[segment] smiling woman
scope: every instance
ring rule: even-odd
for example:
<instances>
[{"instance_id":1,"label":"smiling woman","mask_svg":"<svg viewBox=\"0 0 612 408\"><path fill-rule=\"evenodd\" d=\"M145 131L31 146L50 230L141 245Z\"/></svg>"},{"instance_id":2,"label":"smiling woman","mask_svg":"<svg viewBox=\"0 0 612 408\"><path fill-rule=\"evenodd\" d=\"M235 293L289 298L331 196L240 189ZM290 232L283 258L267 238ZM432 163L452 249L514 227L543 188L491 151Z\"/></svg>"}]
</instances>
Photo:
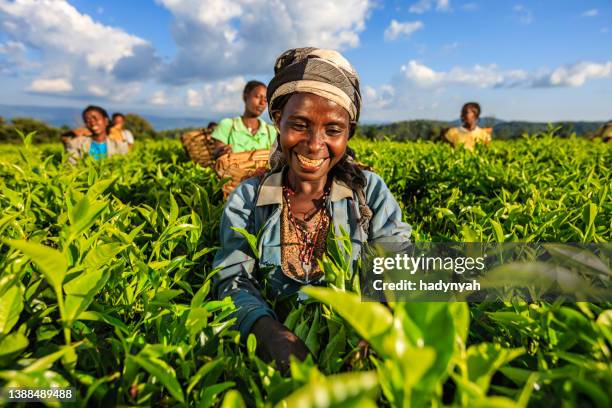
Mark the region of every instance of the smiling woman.
<instances>
[{"instance_id":1,"label":"smiling woman","mask_svg":"<svg viewBox=\"0 0 612 408\"><path fill-rule=\"evenodd\" d=\"M128 150L127 142L114 140L108 137L110 129L110 119L106 110L98 106L90 105L83 110L82 117L89 134L76 134L71 132L66 134L62 139L70 163L74 164L86 155L90 155L94 160L99 160L116 155L126 154Z\"/></svg>"},{"instance_id":2,"label":"smiling woman","mask_svg":"<svg viewBox=\"0 0 612 408\"><path fill-rule=\"evenodd\" d=\"M323 284L324 276L317 262L325 253L328 234L349 233L352 243L352 261L354 267L365 244L379 242L408 244L411 231L410 226L403 222L400 208L382 179L374 173L360 169L353 160L354 156L346 144L356 129L361 103L358 77L352 66L336 51L311 48L288 50L278 58L275 67L275 75L267 89L271 116L280 133L272 162L272 169L264 178L252 178L242 183L230 196L223 213L220 231L221 246L215 256L214 267L221 269L215 276L214 291L219 298L230 296L237 307L237 326L244 340L250 332L255 333L261 357L274 360L282 367L287 367L290 354L304 359L308 352L307 345L278 320L283 311L275 310L263 300L260 291L263 281L262 270L270 270L266 278L268 298L276 299L279 306L285 299L293 297L303 284ZM258 244L259 260L255 257L244 238L236 229L242 229L261 237Z\"/></svg>"}]
</instances>

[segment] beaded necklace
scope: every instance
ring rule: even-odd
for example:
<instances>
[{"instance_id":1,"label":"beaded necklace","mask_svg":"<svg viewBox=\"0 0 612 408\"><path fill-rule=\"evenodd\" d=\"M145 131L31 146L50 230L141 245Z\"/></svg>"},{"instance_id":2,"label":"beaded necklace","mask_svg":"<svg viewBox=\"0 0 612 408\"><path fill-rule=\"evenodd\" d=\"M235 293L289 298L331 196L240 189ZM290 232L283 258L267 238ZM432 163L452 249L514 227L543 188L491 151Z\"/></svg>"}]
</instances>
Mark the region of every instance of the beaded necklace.
<instances>
[{"instance_id":1,"label":"beaded necklace","mask_svg":"<svg viewBox=\"0 0 612 408\"><path fill-rule=\"evenodd\" d=\"M319 234L324 227L324 221L326 210L325 205L317 209L311 218L312 219L319 214L320 216L316 227L310 232L304 227L298 224L291 207L291 197L295 195L295 192L287 186L283 186L283 193L287 203L289 219L295 230L298 241L299 250L298 255L302 268L306 274L307 278L312 269L312 259ZM329 194L329 189L326 189L322 198L325 203Z\"/></svg>"}]
</instances>

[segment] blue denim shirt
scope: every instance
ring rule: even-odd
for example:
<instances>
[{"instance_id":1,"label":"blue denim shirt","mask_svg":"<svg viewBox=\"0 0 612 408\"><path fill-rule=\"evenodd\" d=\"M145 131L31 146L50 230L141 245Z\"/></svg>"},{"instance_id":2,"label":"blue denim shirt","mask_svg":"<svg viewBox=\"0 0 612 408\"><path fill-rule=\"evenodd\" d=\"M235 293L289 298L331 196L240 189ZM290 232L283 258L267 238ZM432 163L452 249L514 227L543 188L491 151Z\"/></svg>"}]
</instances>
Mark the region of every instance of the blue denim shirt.
<instances>
[{"instance_id":1,"label":"blue denim shirt","mask_svg":"<svg viewBox=\"0 0 612 408\"><path fill-rule=\"evenodd\" d=\"M265 179L253 178L244 181L231 193L224 208L220 228L220 248L215 255L212 267L221 269L213 278L213 291L218 299L230 296L238 309L235 315L237 319L236 325L243 339L247 337L254 323L263 316L277 317L261 295L261 282L263 278L258 272L261 267L271 267L267 280L268 297L277 298L297 292L302 284L284 275L281 268L280 218L283 200L282 171L268 175ZM364 231L359 224L360 215L357 194L341 181L333 180L326 205L336 234L341 235L341 227L350 235L353 247L353 260L359 258L364 243L409 243L411 227L403 222L400 208L384 181L375 173L364 171L367 181L364 191L368 206L373 214L369 224L369 231ZM229 227L243 228L253 235L261 234L258 243L259 261L256 260L245 238Z\"/></svg>"}]
</instances>

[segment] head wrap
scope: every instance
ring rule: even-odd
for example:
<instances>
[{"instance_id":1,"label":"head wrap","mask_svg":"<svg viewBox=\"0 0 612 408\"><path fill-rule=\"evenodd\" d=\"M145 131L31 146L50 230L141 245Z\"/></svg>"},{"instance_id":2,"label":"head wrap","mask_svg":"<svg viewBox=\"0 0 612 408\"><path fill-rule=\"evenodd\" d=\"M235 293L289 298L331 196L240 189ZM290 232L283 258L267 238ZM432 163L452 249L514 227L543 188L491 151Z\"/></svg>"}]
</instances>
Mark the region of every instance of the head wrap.
<instances>
[{"instance_id":1,"label":"head wrap","mask_svg":"<svg viewBox=\"0 0 612 408\"><path fill-rule=\"evenodd\" d=\"M269 115L274 121L273 113L281 108L279 102L286 98L281 97L297 92L303 92L315 94L333 101L347 110L351 122L358 122L361 105L361 96L359 86L359 78L355 70L347 60L338 51L309 47L289 50L280 55L276 61L274 70L275 76L270 82L267 89L267 97L269 104Z\"/></svg>"}]
</instances>

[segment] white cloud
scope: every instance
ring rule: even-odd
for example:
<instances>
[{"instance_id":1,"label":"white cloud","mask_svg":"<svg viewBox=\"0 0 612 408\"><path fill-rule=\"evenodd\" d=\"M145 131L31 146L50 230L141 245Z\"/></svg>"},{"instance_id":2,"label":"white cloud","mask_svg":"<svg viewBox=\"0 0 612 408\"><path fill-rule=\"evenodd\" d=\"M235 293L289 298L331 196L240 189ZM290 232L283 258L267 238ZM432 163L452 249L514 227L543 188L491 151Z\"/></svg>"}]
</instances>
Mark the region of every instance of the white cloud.
<instances>
[{"instance_id":1,"label":"white cloud","mask_svg":"<svg viewBox=\"0 0 612 408\"><path fill-rule=\"evenodd\" d=\"M597 9L591 9L582 13L582 16L585 17L595 17L599 15L599 10Z\"/></svg>"},{"instance_id":2,"label":"white cloud","mask_svg":"<svg viewBox=\"0 0 612 408\"><path fill-rule=\"evenodd\" d=\"M365 28L365 22L373 5L372 0L345 0L332 2L325 0L297 1L293 0L277 0L272 2L264 0L239 0L231 2L220 0L156 0L173 14L172 34L179 50L177 56L165 69L161 78L167 83L184 84L197 80L209 80L213 78L226 78L237 75L271 74L274 59L288 48L300 46L312 46L342 49L356 47L359 43L359 35Z\"/></svg>"},{"instance_id":3,"label":"white cloud","mask_svg":"<svg viewBox=\"0 0 612 408\"><path fill-rule=\"evenodd\" d=\"M450 11L450 0L438 0L436 6L436 10L443 11Z\"/></svg>"},{"instance_id":4,"label":"white cloud","mask_svg":"<svg viewBox=\"0 0 612 408\"><path fill-rule=\"evenodd\" d=\"M519 20L522 24L529 24L533 22L534 18L532 11L528 9L524 6L519 4L520 5L515 5L513 9L515 13L516 13Z\"/></svg>"},{"instance_id":5,"label":"white cloud","mask_svg":"<svg viewBox=\"0 0 612 408\"><path fill-rule=\"evenodd\" d=\"M363 94L364 100L364 106L367 106L368 109L383 109L389 106L393 102L395 94L395 89L392 85L388 84L384 84L377 89L373 87L369 86L365 86Z\"/></svg>"},{"instance_id":6,"label":"white cloud","mask_svg":"<svg viewBox=\"0 0 612 408\"><path fill-rule=\"evenodd\" d=\"M168 103L168 99L164 91L160 90L158 90L153 93L149 101L151 104L160 106L163 105L167 105Z\"/></svg>"},{"instance_id":7,"label":"white cloud","mask_svg":"<svg viewBox=\"0 0 612 408\"><path fill-rule=\"evenodd\" d=\"M189 89L187 90L186 99L186 104L191 107L199 107L203 105L203 97L200 92L197 91L193 89Z\"/></svg>"},{"instance_id":8,"label":"white cloud","mask_svg":"<svg viewBox=\"0 0 612 408\"><path fill-rule=\"evenodd\" d=\"M34 80L27 89L28 91L38 93L64 93L72 91L73 87L71 83L68 79L64 78L40 78Z\"/></svg>"},{"instance_id":9,"label":"white cloud","mask_svg":"<svg viewBox=\"0 0 612 408\"><path fill-rule=\"evenodd\" d=\"M6 43L0 44L0 54L15 54L25 52L26 49L24 44L20 42L12 41L7 41Z\"/></svg>"},{"instance_id":10,"label":"white cloud","mask_svg":"<svg viewBox=\"0 0 612 408\"><path fill-rule=\"evenodd\" d=\"M557 120L567 119L561 111L567 103L560 103L571 95L583 95L592 102L585 85L590 81L601 80L612 80L612 61L600 62L591 62L585 61L558 67L537 69L532 71L507 69L494 64L484 64L465 67L457 66L442 70L436 69L420 61L412 60L406 63L386 86L387 92L382 87L364 86L362 94L364 99L362 118L367 121L395 121L405 119L432 118L454 118L462 103L469 99L477 100L487 106L487 115L495 113L495 109L504 109L504 116L509 114L507 109L513 107L514 111L510 115L526 116L533 120L543 120L541 115L553 117ZM506 90L515 88L526 89L558 87L553 94L545 91L535 92L510 92ZM585 100L572 100L574 109L584 104ZM562 99L553 95L567 95ZM599 109L598 116L606 109ZM593 106L598 109L599 103Z\"/></svg>"},{"instance_id":11,"label":"white cloud","mask_svg":"<svg viewBox=\"0 0 612 408\"><path fill-rule=\"evenodd\" d=\"M90 94L94 96L103 97L108 95L108 90L105 89L98 85L94 84L90 84L87 88Z\"/></svg>"},{"instance_id":12,"label":"white cloud","mask_svg":"<svg viewBox=\"0 0 612 408\"><path fill-rule=\"evenodd\" d=\"M451 11L450 0L420 0L409 7L409 11L413 13L420 14L424 13L432 9L435 4L435 9L438 11Z\"/></svg>"},{"instance_id":13,"label":"white cloud","mask_svg":"<svg viewBox=\"0 0 612 408\"><path fill-rule=\"evenodd\" d=\"M38 64L29 60L27 54L27 47L21 42L10 40L0 44L0 75L13 76L18 76L25 73L32 73L38 66Z\"/></svg>"},{"instance_id":14,"label":"white cloud","mask_svg":"<svg viewBox=\"0 0 612 408\"><path fill-rule=\"evenodd\" d=\"M146 44L144 40L135 36L128 34L122 30L104 25L93 20L90 16L80 13L66 1L48 0L35 1L29 0L18 0L14 2L0 1L0 11L3 15L1 23L3 29L11 35L37 47L47 53L55 52L65 55L72 55L84 59L88 66L110 72L114 66L120 59L131 55L134 46Z\"/></svg>"},{"instance_id":15,"label":"white cloud","mask_svg":"<svg viewBox=\"0 0 612 408\"><path fill-rule=\"evenodd\" d=\"M420 21L406 22L399 22L393 19L390 24L387 28L384 33L385 40L391 41L396 39L398 36L402 35L406 37L410 37L412 33L423 28L424 24Z\"/></svg>"},{"instance_id":16,"label":"white cloud","mask_svg":"<svg viewBox=\"0 0 612 408\"><path fill-rule=\"evenodd\" d=\"M38 73L44 72L42 80L59 77L64 78L71 86L69 91L66 84L53 86L38 86L42 83L37 79L31 84L29 91L56 93L58 88L63 92L69 92L76 96L92 96L96 97L125 94L122 90L123 84L117 83L116 78L122 74L122 80L142 80L154 66L150 55L151 45L143 39L125 32L121 29L105 25L93 20L91 16L79 12L74 6L63 0L18 0L14 1L0 0L0 27L12 40L26 45L27 49L36 50L35 57L30 56L30 62L36 61L39 66ZM144 62L139 70L135 66L134 58ZM123 69L115 75L116 68Z\"/></svg>"},{"instance_id":17,"label":"white cloud","mask_svg":"<svg viewBox=\"0 0 612 408\"><path fill-rule=\"evenodd\" d=\"M208 114L217 114L221 115L228 114L236 114L241 113L244 108L242 98L242 93L247 80L241 76L237 76L229 79L208 82L199 87L190 87L186 92L185 104L191 107L204 107Z\"/></svg>"},{"instance_id":18,"label":"white cloud","mask_svg":"<svg viewBox=\"0 0 612 408\"><path fill-rule=\"evenodd\" d=\"M419 88L439 88L454 85L462 85L481 88L508 88L519 87L530 88L553 87L580 87L590 80L612 78L612 61L602 63L588 62L580 62L575 64L558 67L552 70L542 70L535 72L528 72L524 70L503 70L495 64L485 65L476 65L470 68L454 67L447 71L437 71L415 60L411 60L401 68L402 77Z\"/></svg>"},{"instance_id":19,"label":"white cloud","mask_svg":"<svg viewBox=\"0 0 612 408\"><path fill-rule=\"evenodd\" d=\"M612 78L612 60L604 63L586 62L581 62L567 66L559 67L554 70L548 75L543 78L541 84L543 86L561 86L578 87L584 85L588 80L595 79Z\"/></svg>"},{"instance_id":20,"label":"white cloud","mask_svg":"<svg viewBox=\"0 0 612 408\"><path fill-rule=\"evenodd\" d=\"M600 32L604 34L608 33L609 30L608 27L604 27L602 28L601 28Z\"/></svg>"},{"instance_id":21,"label":"white cloud","mask_svg":"<svg viewBox=\"0 0 612 408\"><path fill-rule=\"evenodd\" d=\"M237 97L219 99L206 93L211 86L214 91L226 92L240 78L240 86L244 85L244 75L271 75L273 63L279 54L289 48L300 46L313 46L333 48L341 50L358 46L359 36L374 5L374 0L344 0L332 2L325 0L302 1L284 0L239 0L231 2L223 0L155 0L172 14L171 32L178 49L176 56L167 62L163 62L149 42L120 28L108 26L91 17L107 11L94 8L92 16L82 13L66 0L0 0L0 29L10 41L0 44L0 75L15 75L29 80L36 92L57 94L53 87L35 85L32 81L64 78L72 87L60 86L62 97L85 98L100 98L127 103L141 101L152 104L163 101L162 94L155 95L156 87L152 80L182 86L163 91L168 101L188 102L184 97L188 87L204 97L204 105L214 110L231 109L241 108L240 89ZM147 93L138 95L144 85ZM198 98L192 93L192 104Z\"/></svg>"}]
</instances>

